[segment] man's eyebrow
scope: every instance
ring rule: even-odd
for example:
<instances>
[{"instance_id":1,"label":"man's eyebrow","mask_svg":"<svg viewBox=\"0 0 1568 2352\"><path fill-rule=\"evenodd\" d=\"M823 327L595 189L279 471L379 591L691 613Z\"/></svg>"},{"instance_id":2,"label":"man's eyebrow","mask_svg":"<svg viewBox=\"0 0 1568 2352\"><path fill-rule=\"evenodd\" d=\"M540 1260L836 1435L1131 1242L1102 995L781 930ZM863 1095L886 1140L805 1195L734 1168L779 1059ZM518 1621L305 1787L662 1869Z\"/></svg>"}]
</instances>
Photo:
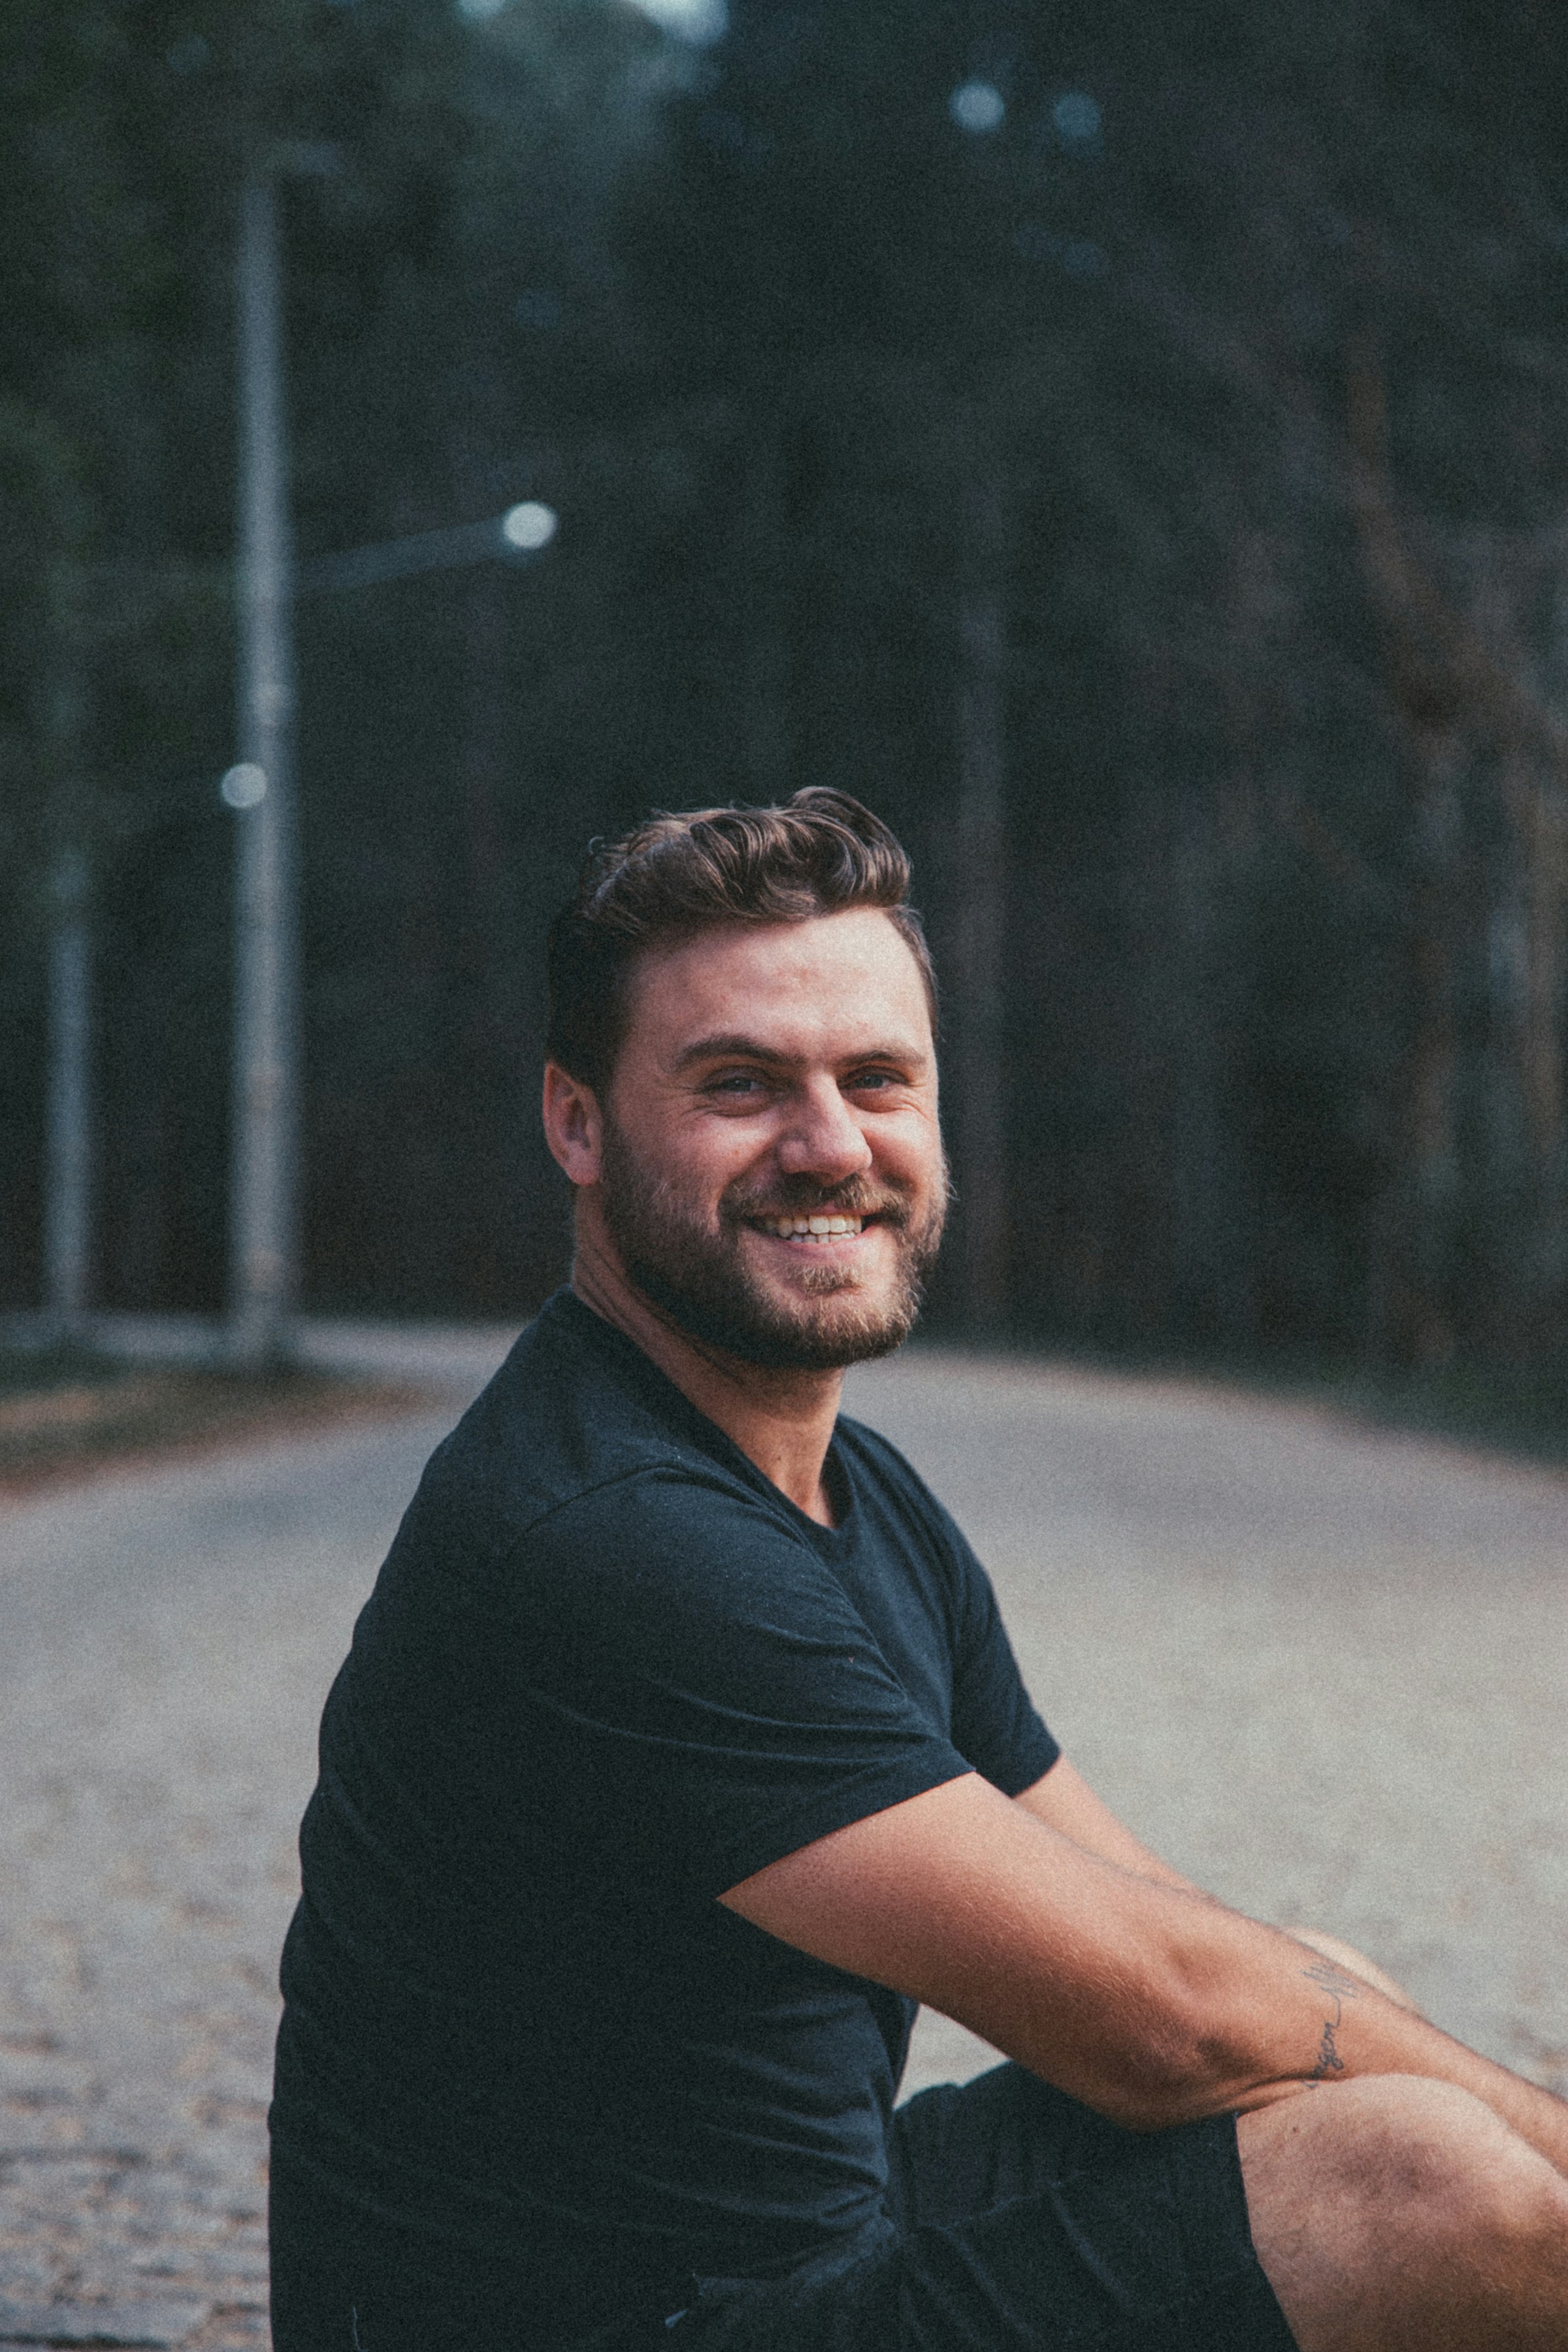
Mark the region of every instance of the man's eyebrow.
<instances>
[{"instance_id":1,"label":"man's eyebrow","mask_svg":"<svg viewBox=\"0 0 1568 2352\"><path fill-rule=\"evenodd\" d=\"M673 1066L680 1071L702 1062L725 1059L746 1060L774 1067L792 1066L798 1058L741 1033L719 1033L695 1040L679 1053ZM863 1063L882 1061L906 1063L925 1059L924 1051L910 1042L884 1041L842 1057L846 1062Z\"/></svg>"}]
</instances>

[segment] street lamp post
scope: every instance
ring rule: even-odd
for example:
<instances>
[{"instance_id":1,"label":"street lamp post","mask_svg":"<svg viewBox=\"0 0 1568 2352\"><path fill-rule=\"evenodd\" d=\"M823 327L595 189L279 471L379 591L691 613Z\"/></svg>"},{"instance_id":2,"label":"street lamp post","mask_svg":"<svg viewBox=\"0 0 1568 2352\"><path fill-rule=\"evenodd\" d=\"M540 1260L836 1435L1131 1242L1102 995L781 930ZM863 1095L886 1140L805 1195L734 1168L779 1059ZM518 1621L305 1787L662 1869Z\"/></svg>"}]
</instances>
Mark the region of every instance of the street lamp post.
<instances>
[{"instance_id":1,"label":"street lamp post","mask_svg":"<svg viewBox=\"0 0 1568 2352\"><path fill-rule=\"evenodd\" d=\"M521 500L498 517L320 558L296 571L289 524L283 376L281 271L276 182L279 171L321 174L337 168L332 150L299 145L280 147L247 178L242 192L237 257L238 490L237 572L238 759L221 780L220 795L236 814L233 1124L231 1149L228 1351L234 1363L255 1370L289 1360L299 1289L298 1212L301 1039L297 828L293 748L296 697L292 620L295 593L358 586L489 559L526 563L543 551L557 531L555 511L537 500Z\"/></svg>"},{"instance_id":2,"label":"street lamp post","mask_svg":"<svg viewBox=\"0 0 1568 2352\"><path fill-rule=\"evenodd\" d=\"M288 1357L297 1287L297 1180L300 1038L293 745L295 688L291 622L291 552L287 489L278 212L273 178L258 170L242 190L237 262L238 487L237 588L238 635L237 720L239 760L224 779L224 798L236 812L233 1125L230 1190L229 1347L236 1361L255 1369Z\"/></svg>"},{"instance_id":3,"label":"street lamp post","mask_svg":"<svg viewBox=\"0 0 1568 2352\"><path fill-rule=\"evenodd\" d=\"M298 1189L300 1003L293 735L295 692L292 628L294 593L353 587L484 561L528 564L553 541L559 522L552 508L530 499L482 520L363 547L294 566L289 513L282 358L281 276L276 183L279 172L320 175L338 168L333 150L300 143L275 146L245 182L240 205L236 272L237 386L237 761L221 778L220 796L236 816L228 1355L235 1363L257 1369L289 1357L298 1286ZM80 838L80 646L74 604L83 576L74 552L61 569L55 624L57 668L47 706L60 839L50 877L43 1288L46 1326L58 1340L80 1336L88 1300L93 1170L90 1067L92 1028L91 877Z\"/></svg>"},{"instance_id":4,"label":"street lamp post","mask_svg":"<svg viewBox=\"0 0 1568 2352\"><path fill-rule=\"evenodd\" d=\"M52 1337L58 1342L79 1338L87 1301L91 1202L91 939L89 912L89 877L86 856L73 842L59 850L50 879L53 902L48 945L49 1048L47 1117L44 1257L46 1310Z\"/></svg>"}]
</instances>

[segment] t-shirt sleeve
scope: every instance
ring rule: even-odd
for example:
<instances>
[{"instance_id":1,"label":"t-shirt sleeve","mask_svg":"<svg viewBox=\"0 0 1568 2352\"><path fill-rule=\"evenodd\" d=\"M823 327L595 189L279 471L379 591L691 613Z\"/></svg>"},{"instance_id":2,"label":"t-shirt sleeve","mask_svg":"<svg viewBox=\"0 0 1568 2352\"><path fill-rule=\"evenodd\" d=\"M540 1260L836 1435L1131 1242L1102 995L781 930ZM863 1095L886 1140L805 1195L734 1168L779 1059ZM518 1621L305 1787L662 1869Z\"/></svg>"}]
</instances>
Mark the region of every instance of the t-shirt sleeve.
<instances>
[{"instance_id":1,"label":"t-shirt sleeve","mask_svg":"<svg viewBox=\"0 0 1568 2352\"><path fill-rule=\"evenodd\" d=\"M954 1549L960 1579L960 1633L955 1654L952 1722L953 1741L972 1765L1007 1796L1016 1796L1037 1780L1058 1761L1061 1749L1034 1706L1019 1669L987 1574L959 1529L949 1521L950 1541Z\"/></svg>"},{"instance_id":2,"label":"t-shirt sleeve","mask_svg":"<svg viewBox=\"0 0 1568 2352\"><path fill-rule=\"evenodd\" d=\"M498 1656L510 1737L528 1766L518 1792L525 1833L577 1854L587 1867L701 1897L718 1895L770 1863L838 1828L964 1774L971 1761L925 1718L898 1680L829 1565L763 1506L717 1481L708 1489L686 1473L648 1471L573 1500L532 1529L508 1567L504 1611L510 1622Z\"/></svg>"},{"instance_id":3,"label":"t-shirt sleeve","mask_svg":"<svg viewBox=\"0 0 1568 2352\"><path fill-rule=\"evenodd\" d=\"M1016 1662L988 1575L961 1528L909 1462L879 1433L858 1423L847 1424L847 1435L914 1528L938 1569L947 1595L952 1663L951 1731L954 1744L971 1766L1008 1796L1019 1795L1052 1768L1062 1751L1034 1706Z\"/></svg>"}]
</instances>

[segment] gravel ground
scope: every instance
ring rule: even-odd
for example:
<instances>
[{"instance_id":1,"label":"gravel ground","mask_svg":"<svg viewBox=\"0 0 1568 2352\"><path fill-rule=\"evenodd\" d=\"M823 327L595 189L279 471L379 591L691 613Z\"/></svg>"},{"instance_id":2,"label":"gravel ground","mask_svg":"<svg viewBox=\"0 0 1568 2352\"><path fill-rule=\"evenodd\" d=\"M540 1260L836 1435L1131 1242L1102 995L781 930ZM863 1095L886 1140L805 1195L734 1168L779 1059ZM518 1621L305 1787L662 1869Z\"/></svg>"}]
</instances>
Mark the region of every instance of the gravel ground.
<instances>
[{"instance_id":1,"label":"gravel ground","mask_svg":"<svg viewBox=\"0 0 1568 2352\"><path fill-rule=\"evenodd\" d=\"M1394 1968L1442 2023L1540 2080L1568 2087L1568 1777L1562 1730L1568 1645L1568 1479L1212 1390L931 1353L853 1375L853 1406L904 1444L968 1528L993 1569L1032 1687L1077 1763L1142 1834L1193 1876L1259 1916L1333 1928ZM293 1832L311 1779L315 1718L357 1610L425 1456L500 1340L318 1333L315 1356L449 1384L438 1410L58 1488L0 1514L0 2342L248 2347L266 2344L263 2145L277 1950L294 1895ZM958 2028L922 2019L910 2082L970 2071L986 2053Z\"/></svg>"}]
</instances>

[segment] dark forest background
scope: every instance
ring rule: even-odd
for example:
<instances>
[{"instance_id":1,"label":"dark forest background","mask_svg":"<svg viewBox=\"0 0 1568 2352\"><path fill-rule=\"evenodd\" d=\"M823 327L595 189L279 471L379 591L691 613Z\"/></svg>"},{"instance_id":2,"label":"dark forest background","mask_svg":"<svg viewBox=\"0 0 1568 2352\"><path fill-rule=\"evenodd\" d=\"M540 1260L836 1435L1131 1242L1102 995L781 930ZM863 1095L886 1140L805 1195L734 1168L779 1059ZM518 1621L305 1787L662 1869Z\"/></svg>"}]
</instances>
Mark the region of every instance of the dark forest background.
<instances>
[{"instance_id":1,"label":"dark forest background","mask_svg":"<svg viewBox=\"0 0 1568 2352\"><path fill-rule=\"evenodd\" d=\"M305 1297L315 1307L521 1316L561 1274L565 1202L535 1133L542 932L587 842L647 811L836 783L865 798L905 835L944 972L959 1225L931 1306L937 1328L1297 1354L1388 1366L1568 1363L1564 904L1568 883L1568 13L1465 0L1069 0L1062 6L732 0L724 37L700 44L606 0L8 0L0 25L0 1305L38 1297L48 880L65 835L89 849L98 993L96 1300L110 1307L216 1307L224 1286L232 823L216 786L233 756L233 244L246 142L329 142L331 167L285 185L294 511L304 558L546 499L562 518L549 553L300 602L306 1024Z\"/></svg>"}]
</instances>

